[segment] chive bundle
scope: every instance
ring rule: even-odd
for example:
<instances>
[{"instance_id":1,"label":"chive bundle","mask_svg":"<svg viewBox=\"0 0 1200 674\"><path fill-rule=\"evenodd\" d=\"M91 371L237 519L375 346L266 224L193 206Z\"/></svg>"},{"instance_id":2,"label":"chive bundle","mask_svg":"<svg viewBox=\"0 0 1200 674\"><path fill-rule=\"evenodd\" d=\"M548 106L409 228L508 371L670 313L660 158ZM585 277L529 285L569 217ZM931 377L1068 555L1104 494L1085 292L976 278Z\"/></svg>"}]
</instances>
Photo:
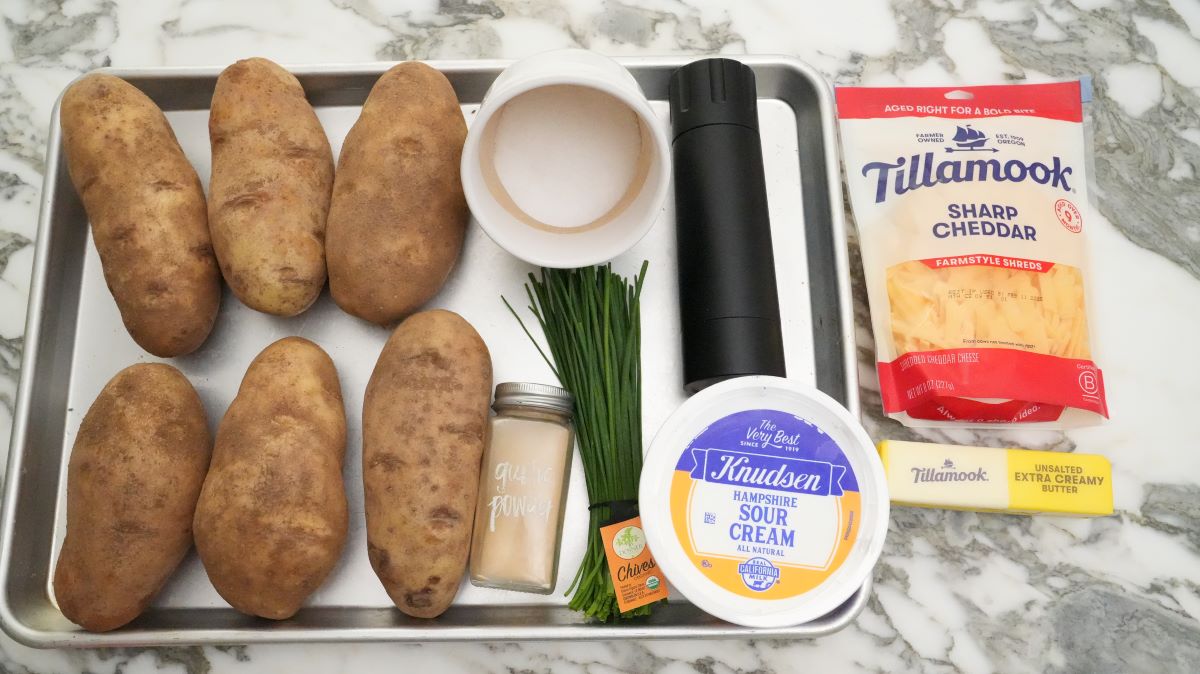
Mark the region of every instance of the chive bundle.
<instances>
[{"instance_id":1,"label":"chive bundle","mask_svg":"<svg viewBox=\"0 0 1200 674\"><path fill-rule=\"evenodd\" d=\"M649 262L644 262L633 283L612 271L610 265L570 269L542 269L540 278L531 273L526 287L530 310L540 326L550 351L549 357L505 298L504 302L561 383L575 397L575 422L589 499L591 503L587 550L571 587L569 607L599 621L650 614L653 605L646 605L621 614L606 559L600 528L608 524L612 501L636 500L642 463L640 342L640 293Z\"/></svg>"}]
</instances>

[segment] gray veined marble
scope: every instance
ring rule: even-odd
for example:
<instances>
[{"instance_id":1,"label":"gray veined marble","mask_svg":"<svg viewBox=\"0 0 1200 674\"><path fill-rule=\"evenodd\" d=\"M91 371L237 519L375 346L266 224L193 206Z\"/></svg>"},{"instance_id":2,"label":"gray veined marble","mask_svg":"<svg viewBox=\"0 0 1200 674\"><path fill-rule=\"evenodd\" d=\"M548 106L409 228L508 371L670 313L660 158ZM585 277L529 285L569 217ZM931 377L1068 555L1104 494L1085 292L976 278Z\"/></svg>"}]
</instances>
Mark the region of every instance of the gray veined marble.
<instances>
[{"instance_id":1,"label":"gray veined marble","mask_svg":"<svg viewBox=\"0 0 1200 674\"><path fill-rule=\"evenodd\" d=\"M1196 345L1200 318L1200 7L1194 0L848 0L826 3L777 1L449 0L410 3L381 0L180 0L163 2L11 0L0 7L0 364L0 438L6 434L19 356L48 119L55 97L76 74L103 65L223 64L253 54L288 63L415 58L517 57L548 48L579 45L611 54L729 52L790 53L815 64L837 84L917 84L978 83L1093 75L1094 205L1087 224L1092 248L1091 315L1114 417L1106 426L1069 432L912 432L881 417L867 312L855 249L856 318L866 423L874 436L1083 451L1107 455L1113 462L1117 515L1093 520L895 509L872 600L855 625L817 642L646 642L566 644L470 644L443 646L315 645L76 652L34 652L0 636L0 670L17 672L270 671L374 671L402 667L445 672L788 672L792 671L1069 672L1186 672L1200 670L1200 459L1190 421L1200 407Z\"/></svg>"}]
</instances>

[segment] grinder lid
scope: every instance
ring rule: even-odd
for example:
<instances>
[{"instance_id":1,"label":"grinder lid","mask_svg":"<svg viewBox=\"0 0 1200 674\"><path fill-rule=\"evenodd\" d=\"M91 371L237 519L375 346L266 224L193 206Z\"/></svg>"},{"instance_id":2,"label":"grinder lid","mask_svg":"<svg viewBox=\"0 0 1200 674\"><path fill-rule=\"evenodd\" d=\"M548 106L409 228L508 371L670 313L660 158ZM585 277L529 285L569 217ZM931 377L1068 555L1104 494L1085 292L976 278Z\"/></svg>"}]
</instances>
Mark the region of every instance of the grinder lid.
<instances>
[{"instance_id":1,"label":"grinder lid","mask_svg":"<svg viewBox=\"0 0 1200 674\"><path fill-rule=\"evenodd\" d=\"M701 126L716 124L730 124L743 126L758 132L756 79L752 68L738 61L722 58L710 58L695 61L677 69L670 78L668 95L673 133L673 140L688 131Z\"/></svg>"}]
</instances>

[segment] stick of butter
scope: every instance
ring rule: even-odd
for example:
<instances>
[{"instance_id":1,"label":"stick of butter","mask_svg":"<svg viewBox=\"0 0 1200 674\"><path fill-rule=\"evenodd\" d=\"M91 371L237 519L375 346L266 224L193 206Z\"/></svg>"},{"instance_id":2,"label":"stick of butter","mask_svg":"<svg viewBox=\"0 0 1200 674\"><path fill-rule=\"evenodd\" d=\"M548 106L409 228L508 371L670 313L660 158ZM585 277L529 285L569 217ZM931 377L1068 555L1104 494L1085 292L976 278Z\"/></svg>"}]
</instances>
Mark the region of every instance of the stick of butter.
<instances>
[{"instance_id":1,"label":"stick of butter","mask_svg":"<svg viewBox=\"0 0 1200 674\"><path fill-rule=\"evenodd\" d=\"M1010 448L1005 449L886 440L879 443L878 449L884 465L892 503L897 505L1010 513L1050 513L1062 515L1096 516L1111 515L1114 510L1110 462L1103 456Z\"/></svg>"}]
</instances>

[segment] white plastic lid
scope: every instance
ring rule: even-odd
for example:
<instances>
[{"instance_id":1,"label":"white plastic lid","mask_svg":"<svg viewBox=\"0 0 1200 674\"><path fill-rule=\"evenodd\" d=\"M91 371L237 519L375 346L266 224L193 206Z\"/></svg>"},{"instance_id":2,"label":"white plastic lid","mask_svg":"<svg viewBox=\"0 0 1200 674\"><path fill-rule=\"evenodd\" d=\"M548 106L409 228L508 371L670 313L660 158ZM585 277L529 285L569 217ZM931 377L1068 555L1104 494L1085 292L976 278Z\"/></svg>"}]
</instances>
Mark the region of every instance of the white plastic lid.
<instances>
[{"instance_id":1,"label":"white plastic lid","mask_svg":"<svg viewBox=\"0 0 1200 674\"><path fill-rule=\"evenodd\" d=\"M768 628L790 626L812 621L836 609L867 581L880 554L888 526L889 502L882 465L874 446L861 424L843 407L819 390L777 377L757 376L728 380L701 391L676 410L657 433L644 462L639 491L642 524L652 553L669 581L693 603L714 616L739 625Z\"/></svg>"}]
</instances>

